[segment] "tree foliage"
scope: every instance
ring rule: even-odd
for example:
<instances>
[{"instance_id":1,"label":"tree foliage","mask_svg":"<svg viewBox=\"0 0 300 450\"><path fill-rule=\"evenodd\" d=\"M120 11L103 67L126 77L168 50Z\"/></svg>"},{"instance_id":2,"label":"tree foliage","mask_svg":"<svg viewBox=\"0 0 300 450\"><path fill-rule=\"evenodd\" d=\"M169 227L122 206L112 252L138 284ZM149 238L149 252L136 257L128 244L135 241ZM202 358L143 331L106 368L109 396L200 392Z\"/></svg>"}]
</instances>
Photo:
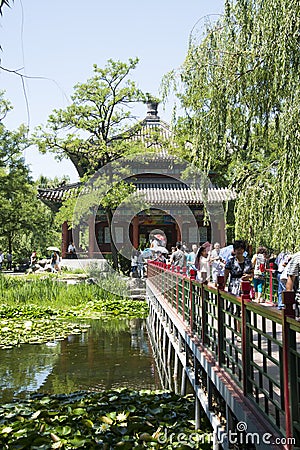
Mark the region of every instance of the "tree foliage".
<instances>
[{"instance_id":1,"label":"tree foliage","mask_svg":"<svg viewBox=\"0 0 300 450\"><path fill-rule=\"evenodd\" d=\"M100 168L124 155L125 147L121 145L125 138L130 136L130 131L126 131L130 120L134 118L131 109L132 104L139 101L144 101L145 97L133 81L127 78L129 74L136 66L139 59L130 59L128 63L117 61L109 60L105 68L99 68L95 63L94 68L94 76L85 83L78 83L74 88L74 93L72 97L72 104L65 109L55 110L50 116L46 127L39 127L35 136L35 141L41 152L52 151L59 158L68 157L74 164L80 177L93 174Z\"/></svg>"},{"instance_id":2,"label":"tree foliage","mask_svg":"<svg viewBox=\"0 0 300 450\"><path fill-rule=\"evenodd\" d=\"M56 110L50 115L46 127L40 126L35 135L34 141L42 152L51 151L59 158L67 157L74 163L82 182L89 183L89 178L102 168L100 184L102 187L102 200L95 188L95 182L88 196L77 208L83 214L90 213L95 206L94 197L97 205L101 204L105 211L111 235L113 263L116 269L118 265L117 254L111 229L112 211L115 206L115 198L120 198L121 191L125 195L128 190L122 181L115 178L115 173L112 173L111 163L115 162L120 158L133 153L137 150L137 145L129 139L137 130L136 126L130 127L130 121L135 118L132 113L131 108L134 103L147 100L150 94L144 95L133 81L129 79L130 72L135 69L138 62L138 58L130 59L128 63L118 61L108 60L107 64L103 69L94 64L94 76L83 83L79 83L75 86L71 104L65 109ZM74 218L73 214L75 199L69 199L64 202L58 216L60 220L64 218L69 220L71 226L70 217Z\"/></svg>"},{"instance_id":3,"label":"tree foliage","mask_svg":"<svg viewBox=\"0 0 300 450\"><path fill-rule=\"evenodd\" d=\"M23 151L28 147L27 130L22 124L17 130L11 131L6 128L1 122L0 125L0 206L0 247L6 252L13 253L14 258L24 258L29 255L34 247L42 254L47 246L55 240L55 243L59 242L59 235L56 228L53 228L53 214L37 198L37 187L31 178L29 169L26 165L23 156ZM2 94L0 101L0 110L5 111L8 104L4 99Z\"/></svg>"},{"instance_id":4,"label":"tree foliage","mask_svg":"<svg viewBox=\"0 0 300 450\"><path fill-rule=\"evenodd\" d=\"M238 191L235 212L235 235L244 238L254 245L265 244L276 249L286 247L292 249L300 246L299 228L300 224L300 206L298 195L300 186L299 169L299 120L300 98L299 76L300 60L299 46L300 32L300 4L298 0L226 0L224 17L207 29L201 43L192 36L186 59L180 71L181 88L176 92L187 114L179 121L181 132L190 134L193 148L188 154L204 170L217 172L219 184L229 184ZM169 88L172 73L164 81Z\"/></svg>"}]
</instances>

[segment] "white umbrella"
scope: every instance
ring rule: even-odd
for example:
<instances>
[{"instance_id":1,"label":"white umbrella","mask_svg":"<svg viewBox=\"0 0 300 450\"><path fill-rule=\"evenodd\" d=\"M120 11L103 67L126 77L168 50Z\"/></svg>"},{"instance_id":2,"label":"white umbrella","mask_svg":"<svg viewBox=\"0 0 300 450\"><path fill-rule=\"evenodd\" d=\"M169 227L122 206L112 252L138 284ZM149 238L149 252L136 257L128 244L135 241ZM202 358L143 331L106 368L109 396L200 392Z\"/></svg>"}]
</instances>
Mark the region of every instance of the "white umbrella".
<instances>
[{"instance_id":1,"label":"white umbrella","mask_svg":"<svg viewBox=\"0 0 300 450\"><path fill-rule=\"evenodd\" d=\"M53 251L60 252L60 249L56 247L52 246L48 247L47 248L48 251Z\"/></svg>"},{"instance_id":2,"label":"white umbrella","mask_svg":"<svg viewBox=\"0 0 300 450\"><path fill-rule=\"evenodd\" d=\"M165 247L161 246L157 246L152 249L156 252L158 252L168 254L168 251Z\"/></svg>"},{"instance_id":3,"label":"white umbrella","mask_svg":"<svg viewBox=\"0 0 300 450\"><path fill-rule=\"evenodd\" d=\"M231 256L233 249L233 245L228 245L228 246L221 248L220 251L219 255L223 260L227 261L227 259Z\"/></svg>"}]
</instances>

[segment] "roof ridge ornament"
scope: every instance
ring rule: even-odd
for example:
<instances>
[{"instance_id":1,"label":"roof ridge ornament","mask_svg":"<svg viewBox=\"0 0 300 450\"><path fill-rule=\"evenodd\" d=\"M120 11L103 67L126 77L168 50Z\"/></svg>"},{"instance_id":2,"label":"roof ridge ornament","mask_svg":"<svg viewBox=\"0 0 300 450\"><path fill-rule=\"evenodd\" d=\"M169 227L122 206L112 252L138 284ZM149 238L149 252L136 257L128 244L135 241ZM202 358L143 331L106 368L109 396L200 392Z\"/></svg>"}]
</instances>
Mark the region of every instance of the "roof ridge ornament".
<instances>
[{"instance_id":1,"label":"roof ridge ornament","mask_svg":"<svg viewBox=\"0 0 300 450\"><path fill-rule=\"evenodd\" d=\"M157 115L158 111L158 106L159 102L154 100L150 100L146 102L147 108L147 115L145 119L146 120L158 120L161 118Z\"/></svg>"}]
</instances>

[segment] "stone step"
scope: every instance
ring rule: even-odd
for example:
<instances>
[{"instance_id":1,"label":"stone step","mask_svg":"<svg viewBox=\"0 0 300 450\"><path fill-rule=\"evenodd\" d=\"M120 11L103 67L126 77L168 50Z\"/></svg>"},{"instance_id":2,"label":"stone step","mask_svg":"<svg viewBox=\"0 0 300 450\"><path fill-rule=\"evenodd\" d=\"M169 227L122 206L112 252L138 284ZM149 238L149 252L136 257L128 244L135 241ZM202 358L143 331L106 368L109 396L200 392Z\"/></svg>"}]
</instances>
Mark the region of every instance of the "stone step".
<instances>
[{"instance_id":1,"label":"stone step","mask_svg":"<svg viewBox=\"0 0 300 450\"><path fill-rule=\"evenodd\" d=\"M146 289L141 288L137 288L135 289L130 289L130 293L133 294L143 293L144 294L146 293Z\"/></svg>"},{"instance_id":2,"label":"stone step","mask_svg":"<svg viewBox=\"0 0 300 450\"><path fill-rule=\"evenodd\" d=\"M130 295L130 298L133 300L145 300L146 298L146 292L144 295L140 294L132 295Z\"/></svg>"}]
</instances>

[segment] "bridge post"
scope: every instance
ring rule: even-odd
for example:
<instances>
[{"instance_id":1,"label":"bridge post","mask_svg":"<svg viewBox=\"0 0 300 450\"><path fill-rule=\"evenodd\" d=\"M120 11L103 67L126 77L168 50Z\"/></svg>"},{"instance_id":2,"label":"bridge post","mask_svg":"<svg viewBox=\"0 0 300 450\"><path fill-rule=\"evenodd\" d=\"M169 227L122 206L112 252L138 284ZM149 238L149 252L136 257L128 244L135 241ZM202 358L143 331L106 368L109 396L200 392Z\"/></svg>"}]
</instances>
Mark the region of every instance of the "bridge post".
<instances>
[{"instance_id":1,"label":"bridge post","mask_svg":"<svg viewBox=\"0 0 300 450\"><path fill-rule=\"evenodd\" d=\"M218 276L217 279L217 304L218 326L218 362L221 367L223 363L225 358L224 357L224 315L223 311L224 307L224 300L220 291L224 290L225 286L225 281L224 276Z\"/></svg>"},{"instance_id":2,"label":"bridge post","mask_svg":"<svg viewBox=\"0 0 300 450\"><path fill-rule=\"evenodd\" d=\"M197 395L197 391L196 390L195 397L195 429L200 429L201 427L201 409L202 409L200 401Z\"/></svg>"},{"instance_id":3,"label":"bridge post","mask_svg":"<svg viewBox=\"0 0 300 450\"><path fill-rule=\"evenodd\" d=\"M285 306L282 312L282 333L283 355L283 371L284 393L285 426L285 431L287 440L292 437L293 433L292 432L291 403L290 390L289 351L290 344L289 327L287 320L288 316L289 317L295 318L295 311L293 307L295 303L295 293L292 291L284 291L283 294L283 303ZM292 445L287 444L287 448L291 450Z\"/></svg>"},{"instance_id":4,"label":"bridge post","mask_svg":"<svg viewBox=\"0 0 300 450\"><path fill-rule=\"evenodd\" d=\"M284 316L287 317L295 318L295 293L292 291L284 291L282 294L283 301L284 307Z\"/></svg>"},{"instance_id":5,"label":"bridge post","mask_svg":"<svg viewBox=\"0 0 300 450\"><path fill-rule=\"evenodd\" d=\"M243 373L242 377L243 381L243 392L246 397L251 388L249 385L248 376L250 369L250 357L249 353L250 349L250 344L249 340L247 327L246 322L247 324L247 313L246 304L251 301L250 296L250 290L251 286L249 281L241 281L241 289L242 293L241 298L242 325L242 363Z\"/></svg>"},{"instance_id":6,"label":"bridge post","mask_svg":"<svg viewBox=\"0 0 300 450\"><path fill-rule=\"evenodd\" d=\"M181 293L182 309L182 318L184 323L185 321L185 278L186 277L182 276L181 281L181 288L182 292Z\"/></svg>"},{"instance_id":7,"label":"bridge post","mask_svg":"<svg viewBox=\"0 0 300 450\"><path fill-rule=\"evenodd\" d=\"M189 359L188 350L189 350L186 342L184 343L185 357L185 363L183 367L182 366L181 383L181 395L184 396L186 395L187 383L187 375L186 368L189 364Z\"/></svg>"},{"instance_id":8,"label":"bridge post","mask_svg":"<svg viewBox=\"0 0 300 450\"><path fill-rule=\"evenodd\" d=\"M189 293L190 299L189 297L190 305L190 326L191 332L194 332L195 330L195 303L196 299L195 290L195 285L193 282L193 281L195 278L190 277L189 282Z\"/></svg>"},{"instance_id":9,"label":"bridge post","mask_svg":"<svg viewBox=\"0 0 300 450\"><path fill-rule=\"evenodd\" d=\"M176 282L175 280L176 288L176 311L178 315L179 305L179 294L178 279L178 273L176 270Z\"/></svg>"},{"instance_id":10,"label":"bridge post","mask_svg":"<svg viewBox=\"0 0 300 450\"><path fill-rule=\"evenodd\" d=\"M202 282L200 287L201 297L201 329L201 334L202 344L205 345L206 339L206 334L205 336L206 330L206 309L205 294L204 285Z\"/></svg>"},{"instance_id":11,"label":"bridge post","mask_svg":"<svg viewBox=\"0 0 300 450\"><path fill-rule=\"evenodd\" d=\"M271 304L273 301L273 279L274 267L274 263L270 263L269 276L269 297Z\"/></svg>"},{"instance_id":12,"label":"bridge post","mask_svg":"<svg viewBox=\"0 0 300 450\"><path fill-rule=\"evenodd\" d=\"M178 384L178 372L179 362L179 358L176 352L175 351L174 366L174 390L175 394L177 394L179 393Z\"/></svg>"}]
</instances>

